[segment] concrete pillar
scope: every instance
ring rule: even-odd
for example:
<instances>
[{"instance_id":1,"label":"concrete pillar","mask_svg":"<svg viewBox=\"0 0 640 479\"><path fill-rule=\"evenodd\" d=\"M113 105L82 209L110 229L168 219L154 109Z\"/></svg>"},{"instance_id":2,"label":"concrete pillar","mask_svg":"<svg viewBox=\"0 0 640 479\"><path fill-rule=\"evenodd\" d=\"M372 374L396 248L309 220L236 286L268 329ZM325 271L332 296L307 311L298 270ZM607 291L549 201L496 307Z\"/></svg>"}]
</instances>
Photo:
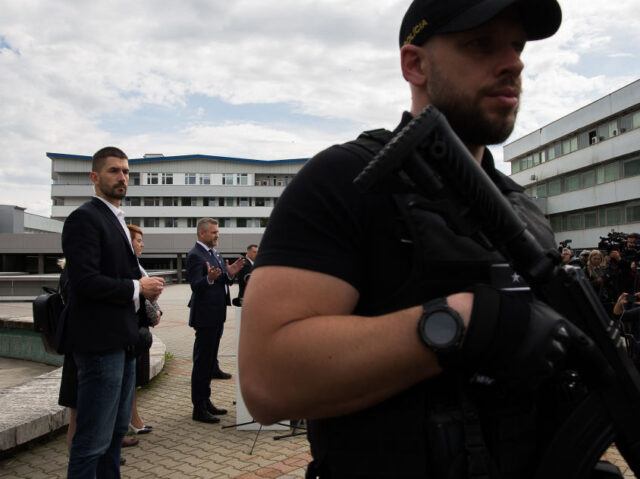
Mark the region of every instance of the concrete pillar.
<instances>
[{"instance_id":1,"label":"concrete pillar","mask_svg":"<svg viewBox=\"0 0 640 479\"><path fill-rule=\"evenodd\" d=\"M177 283L180 284L182 283L182 271L183 267L182 262L182 254L178 252L176 260L177 266L176 265L177 273Z\"/></svg>"}]
</instances>

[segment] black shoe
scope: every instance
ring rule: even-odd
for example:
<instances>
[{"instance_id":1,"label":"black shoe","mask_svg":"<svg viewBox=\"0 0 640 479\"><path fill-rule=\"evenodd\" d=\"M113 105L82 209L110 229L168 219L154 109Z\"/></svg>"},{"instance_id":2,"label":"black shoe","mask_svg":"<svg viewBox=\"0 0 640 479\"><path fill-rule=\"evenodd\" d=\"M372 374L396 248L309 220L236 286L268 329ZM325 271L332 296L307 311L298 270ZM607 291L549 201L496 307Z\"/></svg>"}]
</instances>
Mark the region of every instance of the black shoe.
<instances>
[{"instance_id":1,"label":"black shoe","mask_svg":"<svg viewBox=\"0 0 640 479\"><path fill-rule=\"evenodd\" d=\"M233 376L230 374L219 370L211 376L211 379L220 379L224 380L229 379Z\"/></svg>"},{"instance_id":2,"label":"black shoe","mask_svg":"<svg viewBox=\"0 0 640 479\"><path fill-rule=\"evenodd\" d=\"M200 409L194 409L193 411L192 418L193 420L206 423L219 423L220 419L211 414L209 411Z\"/></svg>"},{"instance_id":3,"label":"black shoe","mask_svg":"<svg viewBox=\"0 0 640 479\"><path fill-rule=\"evenodd\" d=\"M207 412L211 414L212 415L223 415L227 414L227 410L225 409L217 408L209 401L207 405Z\"/></svg>"}]
</instances>

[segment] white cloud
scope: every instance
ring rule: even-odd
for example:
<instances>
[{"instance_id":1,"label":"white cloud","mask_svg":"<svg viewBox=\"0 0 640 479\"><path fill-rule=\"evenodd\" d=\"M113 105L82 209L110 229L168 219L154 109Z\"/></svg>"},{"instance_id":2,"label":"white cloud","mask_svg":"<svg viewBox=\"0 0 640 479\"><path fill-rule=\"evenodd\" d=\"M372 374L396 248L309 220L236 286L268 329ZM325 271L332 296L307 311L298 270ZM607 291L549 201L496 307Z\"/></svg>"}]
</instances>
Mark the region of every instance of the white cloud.
<instances>
[{"instance_id":1,"label":"white cloud","mask_svg":"<svg viewBox=\"0 0 640 479\"><path fill-rule=\"evenodd\" d=\"M359 130L380 127L394 128L403 109L409 108L409 91L399 72L397 37L400 20L410 0L371 0L364 11L362 3L339 0L235 0L231 2L157 0L94 2L27 0L5 0L0 18L0 105L0 149L0 203L19 203L35 213L49 214L50 164L45 152L89 154L105 144L119 144L133 157L153 150L171 154L195 153L267 159L310 156L328 145L354 137ZM523 101L515 135L525 134L640 77L639 55L640 35L640 2L632 0L605 3L594 0L561 0L566 19L555 38L527 45ZM231 105L288 105L290 113L325 119L324 123L282 118L262 119L212 120L211 111L197 106L190 115L180 116L192 95L216 98ZM151 106L175 113L171 124L159 131L130 123ZM597 69L604 58L611 62L611 69ZM348 125L338 133L325 124ZM117 119L119 129L108 127ZM492 148L500 159L500 148ZM31 194L20 195L21 187Z\"/></svg>"}]
</instances>

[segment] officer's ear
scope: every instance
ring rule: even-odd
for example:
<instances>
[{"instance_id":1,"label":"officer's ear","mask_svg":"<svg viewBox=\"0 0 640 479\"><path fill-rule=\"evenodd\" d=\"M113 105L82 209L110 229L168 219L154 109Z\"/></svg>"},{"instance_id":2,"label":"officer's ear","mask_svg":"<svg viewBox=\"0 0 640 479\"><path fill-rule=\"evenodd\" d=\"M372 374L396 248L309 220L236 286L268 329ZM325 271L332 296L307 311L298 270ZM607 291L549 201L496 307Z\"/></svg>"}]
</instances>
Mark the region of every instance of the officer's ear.
<instances>
[{"instance_id":1,"label":"officer's ear","mask_svg":"<svg viewBox=\"0 0 640 479\"><path fill-rule=\"evenodd\" d=\"M400 51L401 57L401 67L403 76L407 82L416 87L422 87L426 84L428 76L429 62L428 63L426 47L409 44L403 46Z\"/></svg>"}]
</instances>

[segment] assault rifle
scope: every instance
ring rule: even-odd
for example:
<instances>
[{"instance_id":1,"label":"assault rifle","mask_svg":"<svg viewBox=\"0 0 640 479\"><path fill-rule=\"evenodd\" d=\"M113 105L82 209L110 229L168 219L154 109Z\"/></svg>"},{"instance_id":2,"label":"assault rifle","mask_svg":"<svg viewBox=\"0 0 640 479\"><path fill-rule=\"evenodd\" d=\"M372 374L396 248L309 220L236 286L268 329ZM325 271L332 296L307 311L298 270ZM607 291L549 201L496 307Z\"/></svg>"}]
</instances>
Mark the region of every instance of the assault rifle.
<instances>
[{"instance_id":1,"label":"assault rifle","mask_svg":"<svg viewBox=\"0 0 640 479\"><path fill-rule=\"evenodd\" d=\"M620 333L603 308L582 270L571 267L561 267L559 254L554 250L543 250L509 203L471 155L440 112L434 106L428 106L405 127L380 151L354 181L361 191L367 191L384 182L391 173L396 173L413 184L418 192L427 196L447 199L458 214L446 219L457 233L477 238L479 234L485 241L503 254L516 272L527 280L535 296L548 304L588 335L594 343L575 346L589 351L579 370L585 389L545 450L534 477L538 479L559 478L589 478L601 456L613 441L636 476L640 478L640 375L626 353Z\"/></svg>"}]
</instances>

